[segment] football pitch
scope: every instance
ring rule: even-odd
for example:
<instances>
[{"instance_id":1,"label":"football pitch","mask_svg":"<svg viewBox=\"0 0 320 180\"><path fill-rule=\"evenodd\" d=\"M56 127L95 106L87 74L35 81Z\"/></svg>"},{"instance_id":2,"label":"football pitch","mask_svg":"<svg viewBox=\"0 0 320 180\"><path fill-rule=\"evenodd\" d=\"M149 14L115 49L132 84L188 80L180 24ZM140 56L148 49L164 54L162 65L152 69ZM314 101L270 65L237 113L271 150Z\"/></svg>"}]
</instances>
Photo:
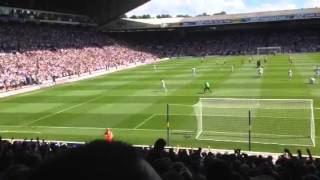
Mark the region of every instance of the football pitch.
<instances>
[{"instance_id":1,"label":"football pitch","mask_svg":"<svg viewBox=\"0 0 320 180\"><path fill-rule=\"evenodd\" d=\"M111 128L116 139L139 145L152 145L157 138L167 138L167 104L169 104L170 134L170 145L174 146L195 147L208 147L220 149L233 149L238 148L248 150L247 135L248 127L238 123L247 124L246 110L241 120L237 117L238 112L231 109L226 109L219 111L219 109L209 110L213 117L227 116L217 123L203 123L203 129L212 132L202 135L207 136L196 140L197 120L193 106L198 103L200 98L230 98L253 99L313 99L313 108L315 128L315 147L310 147L314 153L319 155L320 135L319 121L320 95L320 83L312 85L308 83L310 77L315 75L314 69L320 62L320 54L292 54L293 63L289 63L288 55L268 56L267 62L263 63L264 73L262 77L257 77L256 60L260 58L254 55L254 61L249 62L249 56L208 57L203 61L199 58L184 58L174 59L157 63L157 71L154 70L154 65L146 65L132 69L119 71L111 74L87 80L57 86L11 97L0 100L0 131L2 138L34 138L38 137L51 140L78 141L87 141L104 138L105 128ZM273 121L264 120L273 123L261 123L257 131L261 132L270 143L252 143L253 151L268 152L280 152L286 147L294 150L300 148L305 150L304 143L299 143L309 132L308 126L309 120L303 112L284 110L281 116L277 116L274 112L267 112L270 116L274 115ZM203 94L204 82L211 82L212 93ZM161 78L165 81L169 92L164 92L161 88ZM288 74L289 69L293 69L293 78L289 81ZM195 66L197 75L192 77L192 70ZM301 137L293 135L296 132L301 133ZM293 144L291 145L278 145L283 144Z\"/></svg>"}]
</instances>

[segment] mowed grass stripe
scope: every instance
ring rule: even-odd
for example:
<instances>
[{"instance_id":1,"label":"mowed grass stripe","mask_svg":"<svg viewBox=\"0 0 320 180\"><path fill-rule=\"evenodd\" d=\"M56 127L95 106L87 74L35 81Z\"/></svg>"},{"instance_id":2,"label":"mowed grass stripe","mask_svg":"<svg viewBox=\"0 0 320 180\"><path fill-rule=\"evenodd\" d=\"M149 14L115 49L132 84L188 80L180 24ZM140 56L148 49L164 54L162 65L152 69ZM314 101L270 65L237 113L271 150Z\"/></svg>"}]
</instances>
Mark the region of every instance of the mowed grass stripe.
<instances>
[{"instance_id":1,"label":"mowed grass stripe","mask_svg":"<svg viewBox=\"0 0 320 180\"><path fill-rule=\"evenodd\" d=\"M65 109L64 109L60 111L57 112L60 113L65 111ZM44 116L47 117L51 117L53 115L48 115L50 116ZM122 98L117 97L118 100ZM30 102L28 98L27 101L28 102ZM78 107L78 105L73 106L76 107ZM56 99L56 97L52 97L55 99ZM172 67L171 66L171 68L172 68ZM42 119L42 118L41 117L41 119Z\"/></svg>"},{"instance_id":2,"label":"mowed grass stripe","mask_svg":"<svg viewBox=\"0 0 320 180\"><path fill-rule=\"evenodd\" d=\"M89 103L101 98L103 98L104 95L100 96L99 96L91 99L82 103L77 104L61 110L45 116L41 117L37 119L24 124L21 125L23 126L28 126L38 122L49 118L61 113L71 110Z\"/></svg>"},{"instance_id":3,"label":"mowed grass stripe","mask_svg":"<svg viewBox=\"0 0 320 180\"><path fill-rule=\"evenodd\" d=\"M269 67L265 74L262 85L261 90L261 97L274 97L276 96L281 97L285 96L294 99L298 99L302 97L311 97L310 93L304 82L304 78L299 72L300 66L296 67L295 64L289 63L289 56L278 56L274 57L271 57L273 63L268 63ZM255 132L264 132L269 133L272 131L278 134L282 133L286 133L292 135L297 135L297 134L310 137L309 139L305 139L300 142L307 145L311 144L310 129L310 123L311 113L307 113L309 114L304 114L305 118L296 119L270 120L261 119L257 122L254 122L255 128ZM288 69L292 69L294 73L293 79L289 81L288 74ZM284 114L291 112L282 112L280 108L279 110L275 110L275 116L276 112L281 111L279 115ZM263 115L265 112L258 111L259 114ZM277 82L278 86L274 86L275 82ZM291 140L287 140L287 142L291 142Z\"/></svg>"},{"instance_id":4,"label":"mowed grass stripe","mask_svg":"<svg viewBox=\"0 0 320 180\"><path fill-rule=\"evenodd\" d=\"M47 111L39 111L39 113L47 113L63 111L65 109L71 106L77 106L75 105L80 104L83 102L90 100L96 96L89 97L91 96L85 96L82 98L77 98L73 104L63 104L59 106L57 107L52 108ZM149 79L151 77L145 77L141 79L136 79L136 81L124 82L120 85L105 89L106 95L108 90L115 89L121 89L125 88L127 84L142 81L145 79ZM36 114L29 115L23 119L17 120L17 118L15 123L20 124L21 121L23 122L21 124L24 124L28 122L28 121L32 121L36 119L42 118L42 116L39 117L37 113L34 113ZM46 92L49 92L62 89L66 89L70 86L72 86L81 83L82 82L76 82L78 83L72 84L64 85L48 89L48 91L42 92L39 94L46 94ZM0 105L1 110L2 109L12 108L18 110L19 108L17 107L21 106L23 108L27 107L26 106L22 104L17 106L11 106L5 103L6 104ZM40 98L35 97L35 98L31 96L30 100L27 96L23 98L27 98L29 102L36 101ZM5 101L12 99L14 100L17 99L21 99L21 97L14 97L5 99L3 100ZM102 76L98 78L92 80L93 81L101 81ZM85 80L87 81L81 81L85 83L91 80ZM56 98L53 94L50 98ZM45 98L41 98L41 100L45 101L46 99ZM175 69L175 66L171 67ZM63 99L60 101L63 103ZM110 76L106 76L104 78L108 77ZM2 99L0 102L3 102ZM13 118L14 120L14 116L13 114ZM90 88L90 87L91 86L87 87ZM100 94L97 95L100 96ZM19 113L19 111L16 112Z\"/></svg>"},{"instance_id":5,"label":"mowed grass stripe","mask_svg":"<svg viewBox=\"0 0 320 180\"><path fill-rule=\"evenodd\" d=\"M126 126L130 123L126 122L126 119L133 118L129 116L122 116L121 120L120 118L114 120L110 123L107 123L105 122L100 125L106 125L109 127L120 126L122 126L118 124L121 124L123 120L125 122ZM96 107L91 105L86 105L82 107L76 106L76 108L70 108L75 110L73 111L77 111L84 112L84 111L89 112L92 110L95 110ZM123 99L127 99L126 98L136 94L140 92L138 91L133 91L126 93L125 96L120 97L116 99L113 101L111 102L116 102ZM126 108L126 105L122 104L112 103L114 104L107 104L109 105L104 108L109 109L111 109L118 106L119 109ZM115 93L122 89L126 88L127 84L126 84L124 88L116 88L113 90L117 91ZM50 116L49 119L50 117L49 121L54 121L56 120L52 118L50 118L54 116ZM63 124L68 124L68 121L67 119ZM148 76L150 77L144 78L147 79L151 79L152 77ZM71 119L73 120L68 120L71 121L78 121L75 119L76 120ZM84 123L86 124L85 120L84 122L78 124L82 124ZM145 87L145 89L150 89L147 87ZM140 110L141 111L145 110L144 109L144 108ZM134 83L138 81L136 81L131 82ZM160 80L157 80L157 84L158 82ZM113 93L109 91L108 93ZM176 67L172 67L170 68L174 68ZM87 115L83 116L86 117ZM142 82L144 80L143 78ZM89 122L91 121L89 120L88 120ZM116 124L114 123L117 122ZM101 99L103 99L102 97ZM97 98L96 100L98 100ZM138 111L137 109L136 111Z\"/></svg>"},{"instance_id":6,"label":"mowed grass stripe","mask_svg":"<svg viewBox=\"0 0 320 180\"><path fill-rule=\"evenodd\" d=\"M314 76L315 74L314 70L319 63L320 57L319 55L309 54L305 54L303 55L299 55L294 57L298 59L297 62L296 69L298 69L300 74L302 75L305 82L305 86L309 88L307 88L309 93L314 99L314 107L318 107L320 104L319 100L320 100L319 95L320 97L319 84L319 78L318 80L317 78L318 82L316 85L312 85L306 84L311 76ZM320 131L319 122L319 111L315 110L314 112L315 122L315 127L316 133ZM299 66L302 64L306 64L309 66Z\"/></svg>"},{"instance_id":7,"label":"mowed grass stripe","mask_svg":"<svg viewBox=\"0 0 320 180\"><path fill-rule=\"evenodd\" d=\"M226 79L224 79L220 85L219 83L215 89L216 95L217 96L222 97L226 96L237 97L243 96L260 97L260 87L261 79L257 77L257 72L255 68L256 63L252 62L251 64L247 63L246 63L242 66L239 68Z\"/></svg>"},{"instance_id":8,"label":"mowed grass stripe","mask_svg":"<svg viewBox=\"0 0 320 180\"><path fill-rule=\"evenodd\" d=\"M185 83L181 83L175 86L176 82L174 79L176 77L186 76L186 73L178 72L176 72L173 68L172 72L168 72L164 74L160 74L156 73L157 79L159 79L155 82L157 85L153 91L144 92L147 93L152 94L156 93L160 95L158 96L153 96L153 97L149 99L153 101L153 105L150 106L144 109L141 109L141 113L149 112L160 113L164 113L163 111L165 110L166 104L164 103L168 103L168 96L173 96L174 92L178 91L191 81L193 81L194 80L190 77L186 80L182 81ZM168 89L167 93L163 92L160 88L160 79L163 79L166 81L166 85ZM143 128L145 124L150 122L153 121L153 118L150 119L146 118L149 119L145 122L141 122L138 123L133 127L130 128ZM162 120L157 119L160 124L160 125L154 127L160 128L164 128L165 127L163 123L165 122L164 119L160 119ZM120 127L127 127L128 122L133 120L129 119L127 120L129 121L122 121L122 124L117 126ZM192 61L188 63L192 63L192 67L198 67L199 62L196 61L196 63ZM180 66L180 68L185 68L185 66ZM189 72L187 76L189 76L190 72ZM143 121L143 119L139 120ZM152 113L151 115L148 116L152 116ZM144 99L141 100L144 101ZM143 92L145 91L140 91Z\"/></svg>"},{"instance_id":9,"label":"mowed grass stripe","mask_svg":"<svg viewBox=\"0 0 320 180\"><path fill-rule=\"evenodd\" d=\"M176 95L178 97L182 94L197 94L194 99L190 102L180 103L183 104L196 104L200 97L206 96L207 97L214 96L216 93L206 95L202 94L203 89L203 84L207 81L213 84L213 91L217 85L222 82L226 79L232 74L231 70L231 66L229 64L228 66L230 69L225 71L221 71L211 67L208 61L202 62L197 61L198 64L193 67L201 68L205 67L211 70L211 72L202 73L204 72L197 73L197 76L189 78L189 83L179 89L179 91L175 90L170 96ZM173 130L180 129L190 129L194 130L196 126L196 120L194 115L190 118L184 115L184 118L171 118L171 127ZM140 128L148 128L152 127L157 126L161 128L166 128L165 119L166 121L166 116L163 115L162 118L157 117L160 119L152 118L153 121L149 121ZM228 63L236 65L241 66L239 60L237 59ZM191 110L192 115L194 110L193 108L189 109L184 109L184 112L180 112L188 114ZM173 104L177 104L177 101L171 101L176 99L172 97L167 100ZM163 111L157 114L165 114L165 106L163 106ZM191 91L190 87L197 87L195 91ZM206 81L203 81L204 78Z\"/></svg>"},{"instance_id":10,"label":"mowed grass stripe","mask_svg":"<svg viewBox=\"0 0 320 180\"><path fill-rule=\"evenodd\" d=\"M176 103L176 92L180 92L181 94L181 90L185 90L192 82L196 81L198 77L201 77L206 75L206 74L202 72L198 72L196 77L191 77L191 72L185 73L180 73L182 72L178 73L177 72L178 76L189 76L188 80L184 81L184 84L179 84L172 87L173 84L176 84L176 81L170 80L167 86L169 90L166 94L166 96L160 96L154 100L156 100L153 107L151 105L149 109L145 109L144 112L151 112L155 110L155 109L159 110L156 112L159 114L164 114L166 109L165 110L166 104L163 104L163 102L168 103L172 102L172 101ZM165 116L161 116L164 118L154 118L153 119L154 115L150 115L153 117L147 121L138 124L135 128L143 128L151 126L154 126L158 128L165 129L166 126L165 121ZM207 66L208 65L199 61L195 61L191 67L196 67L196 69L201 68L199 67ZM197 91L188 94L198 95L197 94L198 90L197 88ZM190 122L185 121L184 124L189 124ZM171 75L170 79L174 78ZM186 66L182 66L183 69ZM197 95L196 98L197 99L198 99ZM195 122L191 122L192 124ZM184 102L181 103L185 103L185 100Z\"/></svg>"},{"instance_id":11,"label":"mowed grass stripe","mask_svg":"<svg viewBox=\"0 0 320 180\"><path fill-rule=\"evenodd\" d=\"M5 123L1 119L0 124L19 125L19 118L21 122L35 114L41 116L58 111L64 108L72 106L103 94L107 96L89 103L56 115L27 127L16 128L16 132L20 130L30 131L33 127L37 133L35 126L76 127L88 127L99 128L99 130L71 129L43 129L41 137L50 139L71 140L90 140L98 137L103 138L104 127L114 127L115 137L135 144L152 144L156 138L161 137L166 138L165 127L166 115L156 115L137 129L155 129L160 130L155 132L126 131L116 130L120 128L129 130L141 123L153 114L165 114L166 103L192 105L198 101L199 97L203 97L201 93L205 81L213 82L213 94L204 97L246 97L252 98L251 92L265 91L269 93L264 95L255 95L254 98L301 98L306 99L315 97L315 95L302 94L300 90L289 94L285 91L295 89L295 83L291 84L286 82L287 74L286 66L281 66L277 63L266 69L272 72L269 77L274 82L266 82L267 86L262 86L256 89L257 85L255 78L256 74L255 63L248 65L248 57L214 57L201 64L200 58L183 58L186 60L176 60L158 63L158 73L153 71L153 65L115 73L106 76L48 89L44 92L31 94L25 98L14 98L4 101L0 101L0 119L4 118L9 120ZM191 132L181 132L172 134L171 143L195 147L209 145L216 148L236 148L247 149L246 143L233 143L205 141L197 141L193 139L196 119L191 119L187 116L177 116L172 128L191 130ZM282 151L282 146L266 145L254 145L254 150L269 151ZM165 78L169 90L167 94L160 91L160 78ZM37 134L19 133L12 133L6 132L5 136L35 137ZM197 67L198 76L194 78L191 77L191 67ZM53 105L48 109L37 109L43 102L43 106ZM235 64L235 72L231 72L231 64ZM307 67L310 63L302 63L302 67ZM27 107L36 109L29 113ZM246 60L245 65L241 64L242 59ZM285 77L280 79L283 70ZM230 126L230 122L222 122ZM186 111L193 112L190 108ZM266 79L262 78L263 84ZM220 90L219 94L214 91ZM10 131L15 131L12 127ZM303 88L311 88L307 86Z\"/></svg>"}]
</instances>

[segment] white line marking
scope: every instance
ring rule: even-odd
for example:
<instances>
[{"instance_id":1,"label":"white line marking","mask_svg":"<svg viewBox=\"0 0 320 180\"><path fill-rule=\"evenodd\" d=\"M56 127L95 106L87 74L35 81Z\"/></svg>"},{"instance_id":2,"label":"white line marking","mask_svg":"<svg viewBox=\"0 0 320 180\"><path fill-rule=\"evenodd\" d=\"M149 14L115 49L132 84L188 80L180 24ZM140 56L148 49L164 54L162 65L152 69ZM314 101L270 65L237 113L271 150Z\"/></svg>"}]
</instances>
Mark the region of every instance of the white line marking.
<instances>
[{"instance_id":1,"label":"white line marking","mask_svg":"<svg viewBox=\"0 0 320 180\"><path fill-rule=\"evenodd\" d=\"M101 98L105 96L106 95L103 95L96 97L82 103L71 106L67 108L61 110L54 113L50 114L47 115L37 119L33 121L28 122L22 125L23 126L28 126L35 123L48 118L52 117L56 115L67 111L81 106L89 103L96 100Z\"/></svg>"},{"instance_id":2,"label":"white line marking","mask_svg":"<svg viewBox=\"0 0 320 180\"><path fill-rule=\"evenodd\" d=\"M156 114L152 114L152 115L139 124L134 127L133 129L137 129L142 126L150 120L155 116L156 116Z\"/></svg>"},{"instance_id":3,"label":"white line marking","mask_svg":"<svg viewBox=\"0 0 320 180\"><path fill-rule=\"evenodd\" d=\"M281 100L288 101L307 101L311 102L314 100L312 99L259 99L243 98L199 98L202 100L207 100L205 99L212 100L242 100L257 101L273 101L275 100L280 101L278 100L283 101Z\"/></svg>"},{"instance_id":4,"label":"white line marking","mask_svg":"<svg viewBox=\"0 0 320 180\"><path fill-rule=\"evenodd\" d=\"M248 109L251 107L240 107L236 106L232 107L232 105L228 106L221 106L219 107L211 105L206 105L206 107L210 107L210 108L219 110L222 109L231 109L229 108L238 109ZM178 106L193 107L197 107L198 105L196 104L192 105L176 104L169 104L172 106ZM282 108L284 109L280 109L282 110L307 110L310 108ZM275 109L276 110L280 108L275 107L271 108L266 108L258 107L256 108L250 108L253 109L260 109L273 110ZM320 108L313 108L316 109L320 109Z\"/></svg>"},{"instance_id":5,"label":"white line marking","mask_svg":"<svg viewBox=\"0 0 320 180\"><path fill-rule=\"evenodd\" d=\"M66 127L48 126L29 126L26 128L35 128L54 129L70 129L89 130L105 130L105 128L91 127ZM147 131L160 132L165 131L167 130L157 129L140 129L122 128L110 128L110 129L122 131ZM226 134L232 134L245 135L249 133L245 133L237 132L239 133L231 132L213 131L204 131L201 133L207 133ZM301 136L295 135L283 135L258 133L253 133L253 135L268 135L272 136L291 137L303 137L300 135ZM180 132L191 133L195 133L195 131L187 130L171 130L171 132ZM5 125L0 127L6 128L7 127L11 128L18 127L16 128L26 127L24 126L8 126ZM316 138L320 138L320 136L316 136ZM158 114L153 114L154 116ZM150 115L149 119L151 117Z\"/></svg>"},{"instance_id":6,"label":"white line marking","mask_svg":"<svg viewBox=\"0 0 320 180\"><path fill-rule=\"evenodd\" d=\"M6 130L4 131L0 131L0 133L24 133L37 134L43 134L41 132L29 131L12 131Z\"/></svg>"},{"instance_id":7,"label":"white line marking","mask_svg":"<svg viewBox=\"0 0 320 180\"><path fill-rule=\"evenodd\" d=\"M256 133L252 132L253 137L254 135L267 136L283 137L288 137L303 138L307 138L307 136L297 135L288 135L274 134L258 133ZM215 131L204 131L201 133L212 133L212 136L214 136L214 134L224 134L229 135L227 134L232 135L248 135L248 132L245 133L241 132L231 132Z\"/></svg>"},{"instance_id":8,"label":"white line marking","mask_svg":"<svg viewBox=\"0 0 320 180\"><path fill-rule=\"evenodd\" d=\"M15 127L20 128L26 127L27 128L40 128L47 129L71 129L88 130L105 130L105 128L91 127L63 127L45 126L0 126L4 128L8 127L13 128ZM110 128L111 130L126 131L144 131L159 132L163 132L168 130L162 129L141 129L123 128ZM189 133L195 133L195 131L187 130L171 130L171 132Z\"/></svg>"},{"instance_id":9,"label":"white line marking","mask_svg":"<svg viewBox=\"0 0 320 180\"><path fill-rule=\"evenodd\" d=\"M252 118L267 118L282 119L301 119L303 118L293 117L284 117L268 116L262 116L254 115L256 116L252 116ZM210 115L204 114L201 116L212 117L228 117L243 118L248 118L248 116L242 116L238 115L240 116L230 115ZM170 114L170 116L193 116L193 117L196 115L186 114ZM158 114L156 115L162 116L166 116L166 114Z\"/></svg>"},{"instance_id":10,"label":"white line marking","mask_svg":"<svg viewBox=\"0 0 320 180\"><path fill-rule=\"evenodd\" d=\"M310 147L314 145L298 144L293 144L277 143L270 143L272 142L268 143L255 141L251 142L254 144L258 144L273 145L288 146L295 146ZM248 143L248 141L231 140L218 140L207 138L209 139L205 138L198 138L198 140L209 141L224 142L231 142L235 143L233 142L240 143Z\"/></svg>"}]
</instances>

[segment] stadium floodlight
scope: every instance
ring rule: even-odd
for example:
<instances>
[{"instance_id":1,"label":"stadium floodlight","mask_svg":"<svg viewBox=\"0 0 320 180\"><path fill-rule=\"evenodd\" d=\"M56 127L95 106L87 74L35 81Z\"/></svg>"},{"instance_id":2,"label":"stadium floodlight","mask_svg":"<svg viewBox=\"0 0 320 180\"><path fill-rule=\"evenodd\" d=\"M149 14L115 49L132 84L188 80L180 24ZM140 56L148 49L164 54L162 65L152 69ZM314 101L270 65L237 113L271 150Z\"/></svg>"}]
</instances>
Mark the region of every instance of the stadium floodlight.
<instances>
[{"instance_id":1,"label":"stadium floodlight","mask_svg":"<svg viewBox=\"0 0 320 180\"><path fill-rule=\"evenodd\" d=\"M282 48L279 46L276 46L272 47L258 47L257 50L257 55L274 55L282 53Z\"/></svg>"},{"instance_id":2,"label":"stadium floodlight","mask_svg":"<svg viewBox=\"0 0 320 180\"><path fill-rule=\"evenodd\" d=\"M227 142L239 142L248 143L248 129L251 133L251 142L261 144L273 144L299 146L315 146L315 126L313 110L313 99L243 99L221 98L201 98L198 103L193 106L197 121L196 136L195 138L199 140L207 140ZM248 113L250 110L250 116L252 124L248 125L249 117Z\"/></svg>"}]
</instances>

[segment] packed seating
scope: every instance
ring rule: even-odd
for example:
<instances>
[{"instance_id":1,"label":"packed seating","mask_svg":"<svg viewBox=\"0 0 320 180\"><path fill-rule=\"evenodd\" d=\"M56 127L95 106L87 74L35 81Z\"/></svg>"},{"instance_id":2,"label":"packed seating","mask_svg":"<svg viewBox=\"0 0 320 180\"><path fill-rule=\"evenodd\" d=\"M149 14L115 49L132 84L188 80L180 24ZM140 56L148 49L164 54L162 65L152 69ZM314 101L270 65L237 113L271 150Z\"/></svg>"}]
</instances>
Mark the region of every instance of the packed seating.
<instances>
[{"instance_id":1,"label":"packed seating","mask_svg":"<svg viewBox=\"0 0 320 180\"><path fill-rule=\"evenodd\" d=\"M79 179L137 179L156 180L160 179L167 180L253 180L319 180L320 160L312 157L310 150L304 157L298 149L298 156L293 156L290 151L286 149L283 154L275 159L271 156L255 155L249 155L236 150L235 153L223 154L200 149L192 150L172 148L166 149L166 141L162 139L158 139L152 148L134 147L125 143L117 142L94 141L88 144L56 143L49 143L43 140L16 141L12 140L0 140L0 180L9 180L66 179L70 178Z\"/></svg>"},{"instance_id":2,"label":"packed seating","mask_svg":"<svg viewBox=\"0 0 320 180\"><path fill-rule=\"evenodd\" d=\"M40 84L50 80L54 80L57 78L83 74L99 70L107 69L121 65L126 65L130 63L151 61L157 58L150 53L142 51L139 47L132 48L123 43L121 44L105 35L100 33L94 32L84 28L74 27L49 26L12 24L0 24L0 90L3 89L7 90L14 89L27 85Z\"/></svg>"},{"instance_id":3,"label":"packed seating","mask_svg":"<svg viewBox=\"0 0 320 180\"><path fill-rule=\"evenodd\" d=\"M312 52L320 52L320 31L317 29L300 29L298 28L294 30L281 30L277 29L261 30L257 29L253 30L243 30L203 32L190 32L186 33L178 32L171 32L163 33L155 32L143 33L143 35L138 33L128 34L124 34L123 38L123 42L129 42L132 44L145 44L147 48L146 49L156 55L162 57L196 56L221 55L252 55L257 54L257 47L269 47L278 46L282 47L282 53L289 53Z\"/></svg>"}]
</instances>

